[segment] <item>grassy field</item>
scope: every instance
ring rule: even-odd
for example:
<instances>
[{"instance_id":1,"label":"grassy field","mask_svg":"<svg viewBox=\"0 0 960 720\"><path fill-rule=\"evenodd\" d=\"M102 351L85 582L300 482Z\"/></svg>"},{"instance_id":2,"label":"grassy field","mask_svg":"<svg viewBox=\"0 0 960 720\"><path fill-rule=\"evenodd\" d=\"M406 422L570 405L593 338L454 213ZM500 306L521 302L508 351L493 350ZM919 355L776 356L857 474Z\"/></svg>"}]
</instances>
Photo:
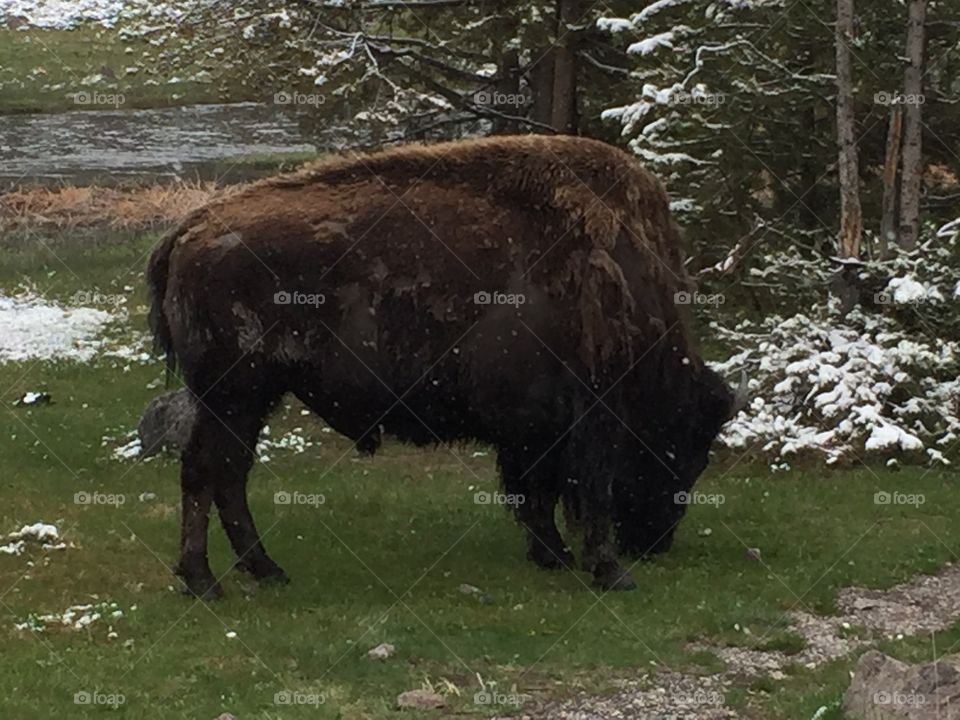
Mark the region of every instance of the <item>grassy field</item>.
<instances>
[{"instance_id":1,"label":"grassy field","mask_svg":"<svg viewBox=\"0 0 960 720\"><path fill-rule=\"evenodd\" d=\"M251 503L269 551L293 579L287 587L260 587L228 569L232 556L217 523L211 535L213 572L224 573L225 600L209 605L180 596L168 567L176 555L178 536L177 464L168 458L142 463L111 459L115 439L134 428L144 404L161 389L161 364L105 358L90 362L0 364L0 534L37 521L57 524L71 548L0 557L0 716L23 719L56 717L211 718L228 711L242 718L388 718L398 693L426 685L446 693L449 713L479 717L522 712L522 708L474 704L480 681L540 699L603 691L617 678L637 678L657 667L712 671L718 662L685 648L693 640L797 650L795 638L782 630L783 613L793 607L829 614L837 589L854 584L884 587L942 567L960 546L955 472L861 468L834 471L814 469L778 474L720 457L708 470L699 489L725 496L723 505L691 507L669 555L635 567L636 592L598 596L581 573L546 573L525 560L521 533L502 509L474 502L474 492L495 488L493 456L477 447L420 451L389 443L372 459L357 459L347 442L290 403L270 422L274 438L295 427L316 444L301 454L276 452L251 475ZM8 293L23 284L50 298L66 300L79 290L126 294L131 315L112 335L129 341L145 328L142 266L154 236L118 237L91 234L5 242L0 288ZM833 719L854 658L814 672L795 668L784 682L747 684L726 698L759 720L808 719L823 704ZM13 627L33 615L60 613L73 604L116 602L124 616L77 630L50 627L38 633ZM919 507L874 505L877 490L923 493L926 502ZM274 493L292 491L325 495L320 506L277 506ZM922 659L930 638L892 643L883 649L905 657ZM53 404L26 408L12 407L13 400L29 389L48 391ZM121 505L77 505L78 491L124 496ZM74 704L76 693L124 696L119 707ZM383 641L396 645L396 655L384 661L369 660L365 652ZM936 641L944 648L960 639L955 628ZM761 547L763 563L746 558L747 547ZM284 691L309 704L277 704ZM479 593L461 593L463 583L479 588Z\"/></svg>"},{"instance_id":2,"label":"grassy field","mask_svg":"<svg viewBox=\"0 0 960 720\"><path fill-rule=\"evenodd\" d=\"M144 50L150 46L143 40L124 41L115 30L92 25L66 30L31 28L27 30L0 28L0 114L19 112L51 112L67 110L163 107L182 105L264 99L254 97L238 83L207 80L203 73L216 69L213 60L177 69L176 73L166 74L147 62L141 64ZM74 94L88 92L87 98L93 98L92 93L122 97L119 103L92 104L76 101Z\"/></svg>"}]
</instances>

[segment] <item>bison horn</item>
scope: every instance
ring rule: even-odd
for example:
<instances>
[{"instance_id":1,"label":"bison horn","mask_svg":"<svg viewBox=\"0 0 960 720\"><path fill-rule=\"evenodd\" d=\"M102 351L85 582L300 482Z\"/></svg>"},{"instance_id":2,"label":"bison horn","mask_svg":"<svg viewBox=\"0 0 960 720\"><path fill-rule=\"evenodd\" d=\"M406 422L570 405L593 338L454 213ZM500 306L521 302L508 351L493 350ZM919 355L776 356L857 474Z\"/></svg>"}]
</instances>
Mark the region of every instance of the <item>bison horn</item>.
<instances>
[{"instance_id":1,"label":"bison horn","mask_svg":"<svg viewBox=\"0 0 960 720\"><path fill-rule=\"evenodd\" d=\"M742 370L741 373L740 383L735 392L732 404L731 417L735 416L748 405L749 401L748 379L746 370Z\"/></svg>"}]
</instances>

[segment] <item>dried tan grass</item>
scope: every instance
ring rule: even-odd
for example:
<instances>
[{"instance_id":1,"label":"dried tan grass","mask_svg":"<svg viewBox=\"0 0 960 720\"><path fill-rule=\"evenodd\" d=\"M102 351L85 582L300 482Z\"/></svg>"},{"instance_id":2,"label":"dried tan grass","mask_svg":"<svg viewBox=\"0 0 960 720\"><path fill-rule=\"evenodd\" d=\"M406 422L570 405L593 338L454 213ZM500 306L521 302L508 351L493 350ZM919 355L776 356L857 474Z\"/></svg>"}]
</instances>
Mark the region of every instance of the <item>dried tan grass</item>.
<instances>
[{"instance_id":1,"label":"dried tan grass","mask_svg":"<svg viewBox=\"0 0 960 720\"><path fill-rule=\"evenodd\" d=\"M178 220L193 209L206 203L216 196L236 191L237 187L219 188L212 183L197 182L173 185L153 185L130 188L89 187L67 186L55 189L39 188L19 188L0 195L0 228L6 229L27 226L51 226L60 229L91 226L104 226L116 229L133 229L170 224Z\"/></svg>"}]
</instances>

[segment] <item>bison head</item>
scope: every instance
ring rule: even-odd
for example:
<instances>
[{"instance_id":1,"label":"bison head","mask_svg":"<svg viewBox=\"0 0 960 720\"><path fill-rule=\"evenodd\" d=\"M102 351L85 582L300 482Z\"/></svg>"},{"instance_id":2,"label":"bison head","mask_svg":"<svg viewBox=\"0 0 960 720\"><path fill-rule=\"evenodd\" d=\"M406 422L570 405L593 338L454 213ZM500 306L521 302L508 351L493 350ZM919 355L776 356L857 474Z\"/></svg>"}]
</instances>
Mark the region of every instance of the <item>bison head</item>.
<instances>
[{"instance_id":1,"label":"bison head","mask_svg":"<svg viewBox=\"0 0 960 720\"><path fill-rule=\"evenodd\" d=\"M691 381L686 401L677 405L664 421L636 439L636 462L631 471L620 477L614 490L615 527L619 547L624 553L638 557L666 551L671 545L674 531L691 499L690 491L708 463L709 450L724 423L746 405L746 379L745 374L737 391L732 391L717 373L705 367Z\"/></svg>"}]
</instances>

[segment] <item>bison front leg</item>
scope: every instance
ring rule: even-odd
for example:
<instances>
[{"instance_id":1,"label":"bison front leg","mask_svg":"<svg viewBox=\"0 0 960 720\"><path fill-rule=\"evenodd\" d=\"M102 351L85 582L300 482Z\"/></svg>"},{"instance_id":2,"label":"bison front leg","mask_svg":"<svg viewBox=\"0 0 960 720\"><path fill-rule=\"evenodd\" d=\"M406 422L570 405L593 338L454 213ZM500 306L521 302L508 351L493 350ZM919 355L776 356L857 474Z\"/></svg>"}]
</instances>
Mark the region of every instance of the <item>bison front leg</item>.
<instances>
[{"instance_id":1,"label":"bison front leg","mask_svg":"<svg viewBox=\"0 0 960 720\"><path fill-rule=\"evenodd\" d=\"M247 480L254 461L256 444L266 418L276 401L276 396L271 396L252 399L241 405L228 405L216 415L221 422L213 431L220 433L224 457L224 462L216 479L214 501L218 508L221 523L236 556L235 567L249 573L259 580L284 584L290 581L281 568L267 555L249 509L247 494Z\"/></svg>"},{"instance_id":2,"label":"bison front leg","mask_svg":"<svg viewBox=\"0 0 960 720\"><path fill-rule=\"evenodd\" d=\"M601 408L589 413L572 433L566 455L568 467L575 471L576 501L579 513L578 521L583 535L582 569L593 574L594 584L605 590L633 590L636 585L629 571L618 562L618 549L613 534L614 518L614 482L624 463L624 457L630 451L623 440L623 433L618 421L606 410Z\"/></svg>"},{"instance_id":3,"label":"bison front leg","mask_svg":"<svg viewBox=\"0 0 960 720\"><path fill-rule=\"evenodd\" d=\"M683 493L674 490L676 481L671 478L662 479L652 475L644 479L646 486L621 489L616 495L616 534L621 552L638 559L648 558L670 550L676 528L683 516L686 506L681 499Z\"/></svg>"},{"instance_id":4,"label":"bison front leg","mask_svg":"<svg viewBox=\"0 0 960 720\"><path fill-rule=\"evenodd\" d=\"M630 590L635 589L636 585L629 571L621 566L617 558L616 546L610 539L611 524L609 520L603 521L594 521L589 523L584 532L583 569L593 574L593 584L604 590Z\"/></svg>"}]
</instances>

